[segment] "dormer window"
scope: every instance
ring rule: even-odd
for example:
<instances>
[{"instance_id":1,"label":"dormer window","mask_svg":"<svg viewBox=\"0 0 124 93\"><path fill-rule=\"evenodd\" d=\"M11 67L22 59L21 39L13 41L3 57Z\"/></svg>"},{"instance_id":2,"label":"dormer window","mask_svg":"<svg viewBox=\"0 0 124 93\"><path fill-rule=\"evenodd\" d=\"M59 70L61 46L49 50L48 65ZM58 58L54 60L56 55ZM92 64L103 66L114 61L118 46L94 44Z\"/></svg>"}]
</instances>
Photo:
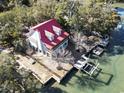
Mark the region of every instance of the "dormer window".
<instances>
[{"instance_id":1,"label":"dormer window","mask_svg":"<svg viewBox=\"0 0 124 93\"><path fill-rule=\"evenodd\" d=\"M61 31L63 30L55 26L51 26L53 27L53 30L58 36L61 35Z\"/></svg>"},{"instance_id":2,"label":"dormer window","mask_svg":"<svg viewBox=\"0 0 124 93\"><path fill-rule=\"evenodd\" d=\"M45 34L47 38L51 41L55 40L54 39L54 34L46 30L45 29Z\"/></svg>"}]
</instances>

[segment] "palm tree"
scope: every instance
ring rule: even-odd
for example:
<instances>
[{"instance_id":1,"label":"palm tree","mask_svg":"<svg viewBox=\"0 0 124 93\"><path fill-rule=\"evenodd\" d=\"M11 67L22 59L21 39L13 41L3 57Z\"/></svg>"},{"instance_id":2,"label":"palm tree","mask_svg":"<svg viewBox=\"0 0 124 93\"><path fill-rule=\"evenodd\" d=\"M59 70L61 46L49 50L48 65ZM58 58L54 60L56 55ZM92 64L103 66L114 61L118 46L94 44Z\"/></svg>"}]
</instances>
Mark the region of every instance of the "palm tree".
<instances>
[{"instance_id":1,"label":"palm tree","mask_svg":"<svg viewBox=\"0 0 124 93\"><path fill-rule=\"evenodd\" d=\"M57 61L58 62L58 66L57 69L64 69L61 67L61 63L67 63L74 64L74 57L72 55L71 51L70 51L66 49L59 50L62 51L57 54L53 54L52 59Z\"/></svg>"},{"instance_id":2,"label":"palm tree","mask_svg":"<svg viewBox=\"0 0 124 93\"><path fill-rule=\"evenodd\" d=\"M81 52L85 51L86 50L83 46L83 43L86 43L88 41L88 37L85 35L81 33L83 32L77 32L73 33L73 35L71 37L72 42L75 44L75 49Z\"/></svg>"}]
</instances>

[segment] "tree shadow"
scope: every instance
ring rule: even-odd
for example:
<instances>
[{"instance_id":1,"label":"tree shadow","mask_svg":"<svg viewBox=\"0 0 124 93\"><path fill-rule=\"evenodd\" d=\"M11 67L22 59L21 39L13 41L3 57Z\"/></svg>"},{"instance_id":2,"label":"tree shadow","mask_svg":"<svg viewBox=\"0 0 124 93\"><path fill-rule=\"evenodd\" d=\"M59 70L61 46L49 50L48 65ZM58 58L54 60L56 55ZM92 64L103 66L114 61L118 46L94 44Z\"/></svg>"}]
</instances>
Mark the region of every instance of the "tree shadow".
<instances>
[{"instance_id":1,"label":"tree shadow","mask_svg":"<svg viewBox=\"0 0 124 93\"><path fill-rule=\"evenodd\" d=\"M89 88L93 90L95 90L101 86L102 86L104 85L100 82L97 82L91 77L87 75L83 75L79 77L78 75L76 82L78 88L81 89Z\"/></svg>"},{"instance_id":2,"label":"tree shadow","mask_svg":"<svg viewBox=\"0 0 124 93\"><path fill-rule=\"evenodd\" d=\"M106 85L109 85L111 83L113 76L113 74L108 73L104 72L100 72L99 74L95 79L96 82L100 82Z\"/></svg>"},{"instance_id":3,"label":"tree shadow","mask_svg":"<svg viewBox=\"0 0 124 93\"><path fill-rule=\"evenodd\" d=\"M59 88L55 87L45 87L47 88L43 88L41 91L41 93L67 93L67 92Z\"/></svg>"},{"instance_id":4,"label":"tree shadow","mask_svg":"<svg viewBox=\"0 0 124 93\"><path fill-rule=\"evenodd\" d=\"M113 31L111 34L110 45L109 43L107 54L108 52L109 56L119 55L120 54L124 54L124 25L122 28L117 31Z\"/></svg>"},{"instance_id":5,"label":"tree shadow","mask_svg":"<svg viewBox=\"0 0 124 93\"><path fill-rule=\"evenodd\" d=\"M92 77L88 75L84 74L83 74L80 76L76 76L77 78L76 83L79 85L76 85L80 88L79 89L85 88L89 88L93 90L97 90L96 89L105 85L109 85L111 83L113 76L112 74L103 72L101 71L103 70L99 69L97 74L93 75Z\"/></svg>"},{"instance_id":6,"label":"tree shadow","mask_svg":"<svg viewBox=\"0 0 124 93\"><path fill-rule=\"evenodd\" d=\"M70 73L67 74L66 77L64 77L60 84L64 85L65 87L67 83L68 85L69 83L69 82L72 78L72 77L76 75L74 74L76 74L78 70L74 68L73 68Z\"/></svg>"},{"instance_id":7,"label":"tree shadow","mask_svg":"<svg viewBox=\"0 0 124 93\"><path fill-rule=\"evenodd\" d=\"M109 48L107 52L109 55L110 56L112 56L124 54L124 45L114 44L112 44L111 47L107 47Z\"/></svg>"},{"instance_id":8,"label":"tree shadow","mask_svg":"<svg viewBox=\"0 0 124 93\"><path fill-rule=\"evenodd\" d=\"M111 61L111 60L107 53L104 53L103 56L99 57L98 58L98 62L101 64L105 65L110 63Z\"/></svg>"},{"instance_id":9,"label":"tree shadow","mask_svg":"<svg viewBox=\"0 0 124 93\"><path fill-rule=\"evenodd\" d=\"M75 49L75 44L70 40L68 44L68 45L67 49L72 52L72 56L75 58L74 62L75 62L81 58L81 55L85 53L85 51L79 52L79 51Z\"/></svg>"}]
</instances>

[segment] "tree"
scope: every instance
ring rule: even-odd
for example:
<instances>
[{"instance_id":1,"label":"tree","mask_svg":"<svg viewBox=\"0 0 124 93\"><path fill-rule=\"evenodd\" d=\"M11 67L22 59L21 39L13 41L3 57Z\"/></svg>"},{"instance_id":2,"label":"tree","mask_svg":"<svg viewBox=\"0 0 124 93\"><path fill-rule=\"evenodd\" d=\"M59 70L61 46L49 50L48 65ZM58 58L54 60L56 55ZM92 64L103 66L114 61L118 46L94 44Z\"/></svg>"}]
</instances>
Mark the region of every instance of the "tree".
<instances>
[{"instance_id":1,"label":"tree","mask_svg":"<svg viewBox=\"0 0 124 93\"><path fill-rule=\"evenodd\" d=\"M75 1L62 1L64 0L61 1L56 5L55 18L58 19L59 23L63 26L64 29L70 33L77 32L81 32L85 34L89 34L89 36L91 32L92 34L92 31L96 31L102 33L100 34L104 34L108 33L114 28L115 24L115 23L112 18L111 3L107 3L106 5L98 5L95 0L90 3L90 4L86 6L83 6L79 3L81 2Z\"/></svg>"},{"instance_id":2,"label":"tree","mask_svg":"<svg viewBox=\"0 0 124 93\"><path fill-rule=\"evenodd\" d=\"M0 44L6 47L12 47L10 46L17 47L19 45L23 45L23 40L27 39L23 37L23 30L25 26L30 27L47 20L51 18L53 18L54 14L52 11L55 9L53 9L56 3L54 3L55 1L50 2L46 3L45 0L43 4L41 3L40 3L36 5L32 5L32 7L29 7L18 5L19 2L26 3L26 1L24 0L10 0L10 1L8 0L8 3L14 3L16 7L15 7L9 11L1 13L0 16ZM30 0L29 2L35 2L35 3L39 1L32 0L34 1Z\"/></svg>"},{"instance_id":3,"label":"tree","mask_svg":"<svg viewBox=\"0 0 124 93\"><path fill-rule=\"evenodd\" d=\"M108 4L104 5L98 5L95 3L91 5L83 8L82 6L82 9L79 11L82 11L82 19L84 27L82 31L86 30L88 32L92 33L92 31L100 32L102 34L107 34L112 31L112 30L115 26L115 22L113 21L112 16L111 5Z\"/></svg>"},{"instance_id":4,"label":"tree","mask_svg":"<svg viewBox=\"0 0 124 93\"><path fill-rule=\"evenodd\" d=\"M67 63L74 64L74 58L71 52L72 51L70 51L66 49L63 49L59 51L62 53L55 53L53 54L52 59L58 62L58 67L56 68L60 69L64 69L61 67L61 63Z\"/></svg>"},{"instance_id":5,"label":"tree","mask_svg":"<svg viewBox=\"0 0 124 93\"><path fill-rule=\"evenodd\" d=\"M42 84L38 83L40 82L36 80L37 79L33 77L30 71L26 71L25 69L18 69L18 66L20 66L16 64L14 60L9 56L11 55L6 56L6 57L4 55L2 56L1 54L0 57L2 57L4 60L3 59L3 63L1 64L0 65L0 92L9 93L16 93L14 92L23 93L37 93L38 91L37 85L41 86L42 89ZM5 58L5 60L4 58L4 56Z\"/></svg>"},{"instance_id":6,"label":"tree","mask_svg":"<svg viewBox=\"0 0 124 93\"><path fill-rule=\"evenodd\" d=\"M36 22L32 14L31 16L31 13L33 13L29 11L31 10L23 7L17 7L12 10L4 13L2 13L0 15L0 23L1 21L0 26L0 44L6 46L14 46L14 47L19 43L17 42L23 41L24 37L23 39L22 34L23 36L22 31L25 25L26 26L30 26L36 24Z\"/></svg>"},{"instance_id":7,"label":"tree","mask_svg":"<svg viewBox=\"0 0 124 93\"><path fill-rule=\"evenodd\" d=\"M1 92L8 92L12 93L16 91L17 90L21 90L17 83L17 79L16 81L17 75L18 75L19 78L19 76L16 72L14 69L14 65L10 62L13 60L9 57L7 55L5 60L5 58L4 57L6 56L3 56L1 54L0 58L1 56L3 60L4 58L4 62L0 65L0 86L1 90L0 88Z\"/></svg>"},{"instance_id":8,"label":"tree","mask_svg":"<svg viewBox=\"0 0 124 93\"><path fill-rule=\"evenodd\" d=\"M65 1L63 0L61 1L56 5L55 10L56 8L55 14L55 18L58 19L59 23L62 25L65 30L69 32L73 32L80 31L82 26L80 23L81 22L80 19L79 9L78 8L80 7L80 3L77 1Z\"/></svg>"}]
</instances>

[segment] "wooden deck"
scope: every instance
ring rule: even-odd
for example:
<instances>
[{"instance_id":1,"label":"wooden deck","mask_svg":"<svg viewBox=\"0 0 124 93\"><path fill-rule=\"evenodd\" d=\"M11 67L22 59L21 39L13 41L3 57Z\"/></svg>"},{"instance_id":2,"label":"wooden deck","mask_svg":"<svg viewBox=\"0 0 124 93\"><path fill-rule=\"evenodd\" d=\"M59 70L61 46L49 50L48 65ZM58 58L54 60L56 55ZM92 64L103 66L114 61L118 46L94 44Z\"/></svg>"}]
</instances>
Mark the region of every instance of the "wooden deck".
<instances>
[{"instance_id":1,"label":"wooden deck","mask_svg":"<svg viewBox=\"0 0 124 93\"><path fill-rule=\"evenodd\" d=\"M32 60L27 58L27 57L21 55L17 55L15 56L21 58L18 60L17 61L20 65L28 70L32 71L33 75L39 80L40 80L40 82L44 84L44 83L48 81L48 78L51 78L52 74L48 71L50 70L48 70L38 63L36 62L35 64L31 64L30 60L31 61ZM46 75L46 73L47 73L47 74Z\"/></svg>"},{"instance_id":2,"label":"wooden deck","mask_svg":"<svg viewBox=\"0 0 124 93\"><path fill-rule=\"evenodd\" d=\"M31 64L31 62L29 61L33 60L32 58L20 55L15 55L15 56L20 58L16 61L20 64L20 65L28 70L32 71L32 74L43 84L47 83L51 78L54 78L59 84L61 81L66 75L73 67L73 66L67 63L63 63L60 65L64 68L61 70L57 70L58 63L50 59L51 58L41 56L41 55L36 54L32 56L34 57L33 58L37 59L35 60L36 62L35 64Z\"/></svg>"},{"instance_id":3,"label":"wooden deck","mask_svg":"<svg viewBox=\"0 0 124 93\"><path fill-rule=\"evenodd\" d=\"M68 72L70 72L70 70L74 67L68 63L61 63L61 67L64 68L62 70L58 70L57 68L58 64L58 62L51 60L52 59L48 57L44 57L36 54L32 56L35 58L39 61L40 65L41 64L45 66L46 66L47 70L48 68L49 70L52 74L54 79L58 82L60 83L63 78L65 77Z\"/></svg>"}]
</instances>

